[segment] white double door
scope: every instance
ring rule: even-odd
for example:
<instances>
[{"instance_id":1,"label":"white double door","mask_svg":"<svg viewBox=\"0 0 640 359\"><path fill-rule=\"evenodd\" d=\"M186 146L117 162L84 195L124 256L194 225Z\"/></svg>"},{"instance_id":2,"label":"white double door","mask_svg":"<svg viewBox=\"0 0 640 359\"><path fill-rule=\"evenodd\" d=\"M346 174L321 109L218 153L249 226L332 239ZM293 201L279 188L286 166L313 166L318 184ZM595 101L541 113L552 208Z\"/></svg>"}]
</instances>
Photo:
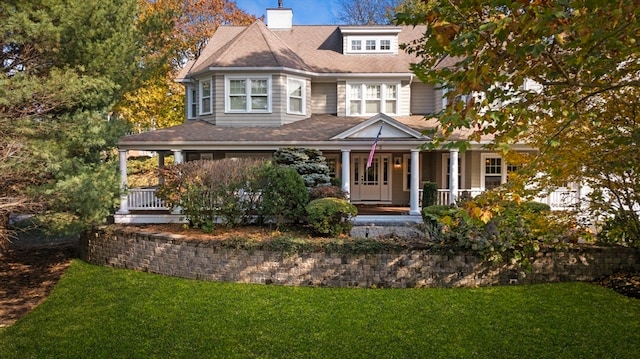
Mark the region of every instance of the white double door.
<instances>
[{"instance_id":1,"label":"white double door","mask_svg":"<svg viewBox=\"0 0 640 359\"><path fill-rule=\"evenodd\" d=\"M352 156L351 177L352 181L351 186L351 201L358 202L368 201L371 202L386 202L391 201L391 154L375 154L372 161L371 166L367 169L368 154L355 154Z\"/></svg>"}]
</instances>

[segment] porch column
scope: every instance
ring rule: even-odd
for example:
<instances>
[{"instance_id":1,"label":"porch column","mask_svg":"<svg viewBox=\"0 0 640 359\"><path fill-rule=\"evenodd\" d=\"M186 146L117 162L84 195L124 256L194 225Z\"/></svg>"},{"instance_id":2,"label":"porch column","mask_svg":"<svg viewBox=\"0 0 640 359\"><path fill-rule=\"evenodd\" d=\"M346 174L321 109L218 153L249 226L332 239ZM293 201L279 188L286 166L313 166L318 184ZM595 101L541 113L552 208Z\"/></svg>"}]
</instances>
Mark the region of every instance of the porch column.
<instances>
[{"instance_id":1,"label":"porch column","mask_svg":"<svg viewBox=\"0 0 640 359\"><path fill-rule=\"evenodd\" d=\"M164 169L165 165L165 152L163 151L158 151L158 167L160 171L159 174L158 181L161 186L164 182L164 177L162 174L162 169Z\"/></svg>"},{"instance_id":2,"label":"porch column","mask_svg":"<svg viewBox=\"0 0 640 359\"><path fill-rule=\"evenodd\" d=\"M183 151L181 150L172 150L172 151L174 155L174 164L179 164L184 162ZM183 209L179 206L175 206L177 207L174 207L171 213L174 214L181 214L182 210Z\"/></svg>"},{"instance_id":3,"label":"porch column","mask_svg":"<svg viewBox=\"0 0 640 359\"><path fill-rule=\"evenodd\" d=\"M128 185L127 176L127 150L119 150L119 159L120 181L120 202L119 209L116 214L129 214L128 205L128 198L127 189Z\"/></svg>"},{"instance_id":4,"label":"porch column","mask_svg":"<svg viewBox=\"0 0 640 359\"><path fill-rule=\"evenodd\" d=\"M458 171L459 153L459 149L450 149L450 162L449 171L450 175L449 184L449 204L454 206L457 201L459 192L459 186L458 179L459 175Z\"/></svg>"},{"instance_id":5,"label":"porch column","mask_svg":"<svg viewBox=\"0 0 640 359\"><path fill-rule=\"evenodd\" d=\"M341 167L341 185L342 189L346 194L348 199L350 199L350 150L342 150Z\"/></svg>"},{"instance_id":6,"label":"porch column","mask_svg":"<svg viewBox=\"0 0 640 359\"><path fill-rule=\"evenodd\" d=\"M419 206L419 168L420 164L419 161L419 157L420 149L412 149L410 157L411 161L410 174L410 215L420 215L421 213Z\"/></svg>"},{"instance_id":7,"label":"porch column","mask_svg":"<svg viewBox=\"0 0 640 359\"><path fill-rule=\"evenodd\" d=\"M183 151L181 150L172 150L172 151L174 155L174 164L179 164L184 162Z\"/></svg>"}]
</instances>

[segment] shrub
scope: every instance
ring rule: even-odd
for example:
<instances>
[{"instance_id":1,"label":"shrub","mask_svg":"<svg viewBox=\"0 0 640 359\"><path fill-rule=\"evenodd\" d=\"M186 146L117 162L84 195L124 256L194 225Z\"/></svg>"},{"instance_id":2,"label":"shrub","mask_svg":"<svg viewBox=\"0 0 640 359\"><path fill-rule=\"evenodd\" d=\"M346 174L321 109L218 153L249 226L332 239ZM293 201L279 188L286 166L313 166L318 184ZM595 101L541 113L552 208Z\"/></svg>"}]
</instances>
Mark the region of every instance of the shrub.
<instances>
[{"instance_id":1,"label":"shrub","mask_svg":"<svg viewBox=\"0 0 640 359\"><path fill-rule=\"evenodd\" d=\"M279 227L288 222L297 223L304 219L305 213L305 207L308 202L308 191L301 176L292 168L267 163L261 168L257 177L257 181L251 186L255 189L259 189L262 194L262 200L259 211L261 219L272 218Z\"/></svg>"},{"instance_id":2,"label":"shrub","mask_svg":"<svg viewBox=\"0 0 640 359\"><path fill-rule=\"evenodd\" d=\"M438 188L437 184L433 182L425 182L423 186L423 190L422 207L425 208L431 206L437 205Z\"/></svg>"},{"instance_id":3,"label":"shrub","mask_svg":"<svg viewBox=\"0 0 640 359\"><path fill-rule=\"evenodd\" d=\"M158 197L165 200L173 207L181 207L185 216L193 226L206 231L214 231L216 222L220 221L227 226L234 226L247 220L248 207L255 205L252 201L247 201L246 190L247 186L255 177L257 169L263 164L265 160L253 159L226 159L214 161L194 161L168 166L162 170L164 181L157 193Z\"/></svg>"},{"instance_id":4,"label":"shrub","mask_svg":"<svg viewBox=\"0 0 640 359\"><path fill-rule=\"evenodd\" d=\"M520 203L517 196L495 191L490 191L468 201L460 208L437 206L428 207L423 210L424 223L432 223L427 228L435 241L472 250L492 261L499 262L509 261L526 265L531 257L545 244L557 245L569 242L575 242L577 238L586 234L584 231L580 230L574 218L568 214L551 212L546 205L539 203L528 204Z\"/></svg>"},{"instance_id":5,"label":"shrub","mask_svg":"<svg viewBox=\"0 0 640 359\"><path fill-rule=\"evenodd\" d=\"M311 201L322 198L328 198L330 197L343 199L347 199L347 192L343 191L341 187L337 186L319 186L311 189L309 199Z\"/></svg>"},{"instance_id":6,"label":"shrub","mask_svg":"<svg viewBox=\"0 0 640 359\"><path fill-rule=\"evenodd\" d=\"M321 198L310 202L306 208L308 222L314 230L321 235L325 235L334 236L348 232L352 226L350 219L357 214L357 208L346 200L338 198Z\"/></svg>"},{"instance_id":7,"label":"shrub","mask_svg":"<svg viewBox=\"0 0 640 359\"><path fill-rule=\"evenodd\" d=\"M299 148L291 147L293 148L279 148L273 155L273 160L274 164L290 167L296 170L302 177L306 187L311 188L319 186L331 185L331 179L329 175L329 168L321 151L315 149Z\"/></svg>"}]
</instances>

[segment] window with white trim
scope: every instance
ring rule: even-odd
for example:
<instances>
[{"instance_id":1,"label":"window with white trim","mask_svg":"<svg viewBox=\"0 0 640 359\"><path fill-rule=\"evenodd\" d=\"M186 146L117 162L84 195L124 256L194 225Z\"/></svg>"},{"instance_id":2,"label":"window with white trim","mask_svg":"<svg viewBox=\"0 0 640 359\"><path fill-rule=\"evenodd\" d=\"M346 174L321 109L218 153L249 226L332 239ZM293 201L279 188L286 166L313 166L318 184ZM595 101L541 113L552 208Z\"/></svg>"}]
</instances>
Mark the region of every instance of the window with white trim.
<instances>
[{"instance_id":1,"label":"window with white trim","mask_svg":"<svg viewBox=\"0 0 640 359\"><path fill-rule=\"evenodd\" d=\"M481 187L487 190L495 188L508 181L509 174L519 170L521 166L506 163L503 158L495 154L482 154L481 157L482 164L481 181Z\"/></svg>"},{"instance_id":2,"label":"window with white trim","mask_svg":"<svg viewBox=\"0 0 640 359\"><path fill-rule=\"evenodd\" d=\"M376 40L366 40L365 43L365 50L368 51L375 51L376 49Z\"/></svg>"},{"instance_id":3,"label":"window with white trim","mask_svg":"<svg viewBox=\"0 0 640 359\"><path fill-rule=\"evenodd\" d=\"M199 93L200 115L211 114L213 106L213 97L212 95L213 83L212 79L207 79L205 80L201 80L199 86Z\"/></svg>"},{"instance_id":4,"label":"window with white trim","mask_svg":"<svg viewBox=\"0 0 640 359\"><path fill-rule=\"evenodd\" d=\"M190 119L195 119L197 114L197 92L195 87L193 86L187 86L186 90L187 96L187 118Z\"/></svg>"},{"instance_id":5,"label":"window with white trim","mask_svg":"<svg viewBox=\"0 0 640 359\"><path fill-rule=\"evenodd\" d=\"M306 111L306 103L305 99L306 87L306 81L302 79L294 78L288 78L287 91L288 95L287 100L287 105L288 113L296 114L300 114L304 115Z\"/></svg>"},{"instance_id":6,"label":"window with white trim","mask_svg":"<svg viewBox=\"0 0 640 359\"><path fill-rule=\"evenodd\" d=\"M225 77L225 83L226 94L225 99L226 112L271 112L271 77Z\"/></svg>"},{"instance_id":7,"label":"window with white trim","mask_svg":"<svg viewBox=\"0 0 640 359\"><path fill-rule=\"evenodd\" d=\"M398 110L398 94L399 84L387 83L380 84L378 83L354 83L348 85L348 115L373 115L378 113L397 114Z\"/></svg>"},{"instance_id":8,"label":"window with white trim","mask_svg":"<svg viewBox=\"0 0 640 359\"><path fill-rule=\"evenodd\" d=\"M348 40L349 47L348 48L348 52L353 53L394 53L397 49L397 45L393 48L394 43L392 40L395 36L382 35L378 36L351 36Z\"/></svg>"}]
</instances>

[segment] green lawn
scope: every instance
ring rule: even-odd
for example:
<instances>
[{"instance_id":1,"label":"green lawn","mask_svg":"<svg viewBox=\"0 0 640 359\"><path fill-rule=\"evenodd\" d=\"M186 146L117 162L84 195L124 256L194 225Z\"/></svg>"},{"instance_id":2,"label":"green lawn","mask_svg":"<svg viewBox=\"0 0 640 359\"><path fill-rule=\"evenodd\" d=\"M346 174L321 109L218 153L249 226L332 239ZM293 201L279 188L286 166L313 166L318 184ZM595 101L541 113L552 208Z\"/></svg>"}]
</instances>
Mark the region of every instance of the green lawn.
<instances>
[{"instance_id":1,"label":"green lawn","mask_svg":"<svg viewBox=\"0 0 640 359\"><path fill-rule=\"evenodd\" d=\"M231 284L188 280L90 265L76 259L48 299L32 313L9 328L0 329L0 358L137 358L160 357L211 358L636 358L640 355L640 300L625 298L610 290L594 285L579 283L464 289L340 289Z\"/></svg>"}]
</instances>

